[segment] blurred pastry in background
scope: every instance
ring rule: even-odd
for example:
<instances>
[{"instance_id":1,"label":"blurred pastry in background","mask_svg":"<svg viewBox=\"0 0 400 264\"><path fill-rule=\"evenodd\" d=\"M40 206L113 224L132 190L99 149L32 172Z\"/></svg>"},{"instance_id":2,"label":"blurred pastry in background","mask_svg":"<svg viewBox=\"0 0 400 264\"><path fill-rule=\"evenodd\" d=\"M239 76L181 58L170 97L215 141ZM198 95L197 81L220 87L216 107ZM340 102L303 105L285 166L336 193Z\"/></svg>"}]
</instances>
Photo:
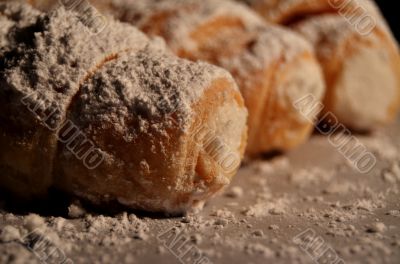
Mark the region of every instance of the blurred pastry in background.
<instances>
[{"instance_id":1,"label":"blurred pastry in background","mask_svg":"<svg viewBox=\"0 0 400 264\"><path fill-rule=\"evenodd\" d=\"M324 100L325 112L332 112L338 120L350 128L363 131L369 131L394 121L400 107L400 58L398 45L384 19L375 3L369 0L295 0L243 0L268 21L289 26L307 38L313 45L323 69L327 86L327 92Z\"/></svg>"}]
</instances>

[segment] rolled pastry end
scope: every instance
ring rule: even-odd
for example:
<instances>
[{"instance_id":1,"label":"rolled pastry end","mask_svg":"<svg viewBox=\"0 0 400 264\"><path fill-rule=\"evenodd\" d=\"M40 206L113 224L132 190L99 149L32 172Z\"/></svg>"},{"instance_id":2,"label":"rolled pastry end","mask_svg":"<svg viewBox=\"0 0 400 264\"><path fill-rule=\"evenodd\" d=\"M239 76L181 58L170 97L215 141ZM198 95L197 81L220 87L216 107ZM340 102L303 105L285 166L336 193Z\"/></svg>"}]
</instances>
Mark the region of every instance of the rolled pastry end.
<instances>
[{"instance_id":1,"label":"rolled pastry end","mask_svg":"<svg viewBox=\"0 0 400 264\"><path fill-rule=\"evenodd\" d=\"M173 214L179 214L200 206L209 198L230 183L232 177L237 171L245 148L247 111L236 85L228 73L218 68L205 64L196 64L168 55L158 53L149 48L135 54L126 54L107 64L82 86L80 93L71 106L68 117L95 147L99 163L92 168L72 155L67 142L58 153L57 176L56 183L58 187L69 192L98 204L106 202L117 202L135 209Z\"/></svg>"},{"instance_id":2,"label":"rolled pastry end","mask_svg":"<svg viewBox=\"0 0 400 264\"><path fill-rule=\"evenodd\" d=\"M313 116L308 114L316 109L305 109L305 107L314 107L311 105L298 107L298 103L307 98L312 97L318 103L321 101L325 92L325 86L321 69L312 53L306 52L300 54L284 67L282 67L274 73L273 84L264 104L264 108L261 121L257 130L256 139L250 147L249 145L247 151L249 155L256 155L263 152L276 150L281 151L287 151L299 146L306 141L312 132L315 124Z\"/></svg>"},{"instance_id":3,"label":"rolled pastry end","mask_svg":"<svg viewBox=\"0 0 400 264\"><path fill-rule=\"evenodd\" d=\"M368 35L361 34L343 18L337 15L322 15L300 23L296 28L314 43L320 61L323 67L328 88L327 94L325 98L325 112L331 112L337 117L338 121L355 130L369 131L393 121L400 107L400 56L396 45L387 30L378 24Z\"/></svg>"},{"instance_id":4,"label":"rolled pastry end","mask_svg":"<svg viewBox=\"0 0 400 264\"><path fill-rule=\"evenodd\" d=\"M400 65L398 55L384 39L383 40L376 31L375 36L376 40L371 43L359 41L348 43L349 52L338 74L337 80L333 87L334 93L334 97L332 105L332 110L343 123L357 130L370 130L377 126L388 124L394 120L399 109L400 87Z\"/></svg>"},{"instance_id":5,"label":"rolled pastry end","mask_svg":"<svg viewBox=\"0 0 400 264\"><path fill-rule=\"evenodd\" d=\"M310 44L297 34L276 26L263 26L258 29L256 36L241 57L244 65L248 66L248 60L249 54L253 54L257 59L255 65L263 65L262 70L258 72L250 71L243 75L239 75L237 79L242 91L246 103L249 109L250 136L247 151L248 156L255 156L265 152L278 151L287 151L299 146L307 140L313 130L315 119L307 114L314 109L299 108L297 103L306 97L312 96L317 104L322 101L326 88L321 68ZM253 66L248 69L258 68Z\"/></svg>"}]
</instances>

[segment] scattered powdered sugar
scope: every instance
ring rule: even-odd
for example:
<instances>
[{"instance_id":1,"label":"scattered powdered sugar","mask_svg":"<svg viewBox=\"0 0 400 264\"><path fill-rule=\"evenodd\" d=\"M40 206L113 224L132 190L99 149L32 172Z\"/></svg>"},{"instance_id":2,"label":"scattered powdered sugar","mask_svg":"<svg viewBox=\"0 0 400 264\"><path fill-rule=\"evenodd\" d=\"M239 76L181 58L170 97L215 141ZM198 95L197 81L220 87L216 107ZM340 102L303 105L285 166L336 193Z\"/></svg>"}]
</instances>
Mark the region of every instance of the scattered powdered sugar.
<instances>
[{"instance_id":1,"label":"scattered powdered sugar","mask_svg":"<svg viewBox=\"0 0 400 264\"><path fill-rule=\"evenodd\" d=\"M331 183L325 188L321 191L325 194L346 194L350 192L352 192L360 188L360 186L358 186L352 183L346 182L340 182L342 183L336 182L332 182L334 183Z\"/></svg>"},{"instance_id":2,"label":"scattered powdered sugar","mask_svg":"<svg viewBox=\"0 0 400 264\"><path fill-rule=\"evenodd\" d=\"M91 234L91 242L94 243L99 242L105 244L117 244L122 245L131 242L132 239L147 240L148 236L149 228L147 224L136 216L137 215L131 214L129 215L125 212L117 217L95 216L88 215L85 219L87 227L87 232Z\"/></svg>"},{"instance_id":3,"label":"scattered powdered sugar","mask_svg":"<svg viewBox=\"0 0 400 264\"><path fill-rule=\"evenodd\" d=\"M349 209L353 209L364 210L370 212L374 211L376 209L385 207L384 206L383 202L381 199L377 198L375 199L359 199L355 201L355 202L351 204L347 204L343 206L344 208Z\"/></svg>"},{"instance_id":4,"label":"scattered powdered sugar","mask_svg":"<svg viewBox=\"0 0 400 264\"><path fill-rule=\"evenodd\" d=\"M233 187L227 191L225 195L228 197L235 198L239 198L243 196L244 191L241 187L237 186L236 186L234 187Z\"/></svg>"},{"instance_id":5,"label":"scattered powdered sugar","mask_svg":"<svg viewBox=\"0 0 400 264\"><path fill-rule=\"evenodd\" d=\"M393 143L389 137L380 131L377 131L369 137L361 137L360 140L367 147L368 151L370 151L379 158L389 162L400 161L400 147L399 143Z\"/></svg>"},{"instance_id":6,"label":"scattered powdered sugar","mask_svg":"<svg viewBox=\"0 0 400 264\"><path fill-rule=\"evenodd\" d=\"M284 156L276 158L268 161L256 161L254 162L250 165L254 170L257 173L265 175L269 175L274 173L283 172L287 172L291 170L291 165L289 160L287 156Z\"/></svg>"},{"instance_id":7,"label":"scattered powdered sugar","mask_svg":"<svg viewBox=\"0 0 400 264\"><path fill-rule=\"evenodd\" d=\"M261 230L256 230L252 232L252 236L253 235L257 237L263 237L264 235L263 231Z\"/></svg>"},{"instance_id":8,"label":"scattered powdered sugar","mask_svg":"<svg viewBox=\"0 0 400 264\"><path fill-rule=\"evenodd\" d=\"M391 211L387 212L387 215L398 217L400 217L400 210L389 210Z\"/></svg>"},{"instance_id":9,"label":"scattered powdered sugar","mask_svg":"<svg viewBox=\"0 0 400 264\"><path fill-rule=\"evenodd\" d=\"M31 232L35 230L36 229L45 228L46 226L45 219L40 216L36 214L29 214L25 219L25 228L29 231Z\"/></svg>"},{"instance_id":10,"label":"scattered powdered sugar","mask_svg":"<svg viewBox=\"0 0 400 264\"><path fill-rule=\"evenodd\" d=\"M382 233L387 230L387 228L385 224L381 222L376 222L378 223L375 223L369 226L367 229L368 232L377 233Z\"/></svg>"},{"instance_id":11,"label":"scattered powdered sugar","mask_svg":"<svg viewBox=\"0 0 400 264\"><path fill-rule=\"evenodd\" d=\"M14 241L18 241L22 238L21 237L19 230L12 226L8 225L4 227L3 227L0 232L0 242L6 243Z\"/></svg>"},{"instance_id":12,"label":"scattered powdered sugar","mask_svg":"<svg viewBox=\"0 0 400 264\"><path fill-rule=\"evenodd\" d=\"M79 204L80 203L75 204L76 203L72 204L68 207L68 216L72 218L79 218L85 215L86 213L85 209Z\"/></svg>"},{"instance_id":13,"label":"scattered powdered sugar","mask_svg":"<svg viewBox=\"0 0 400 264\"><path fill-rule=\"evenodd\" d=\"M328 182L335 176L335 172L333 171L327 171L321 168L315 167L312 168L307 170L306 169L302 169L295 171L293 171L290 178L293 183L300 187L304 187L312 185L317 185L321 183L322 182Z\"/></svg>"},{"instance_id":14,"label":"scattered powdered sugar","mask_svg":"<svg viewBox=\"0 0 400 264\"><path fill-rule=\"evenodd\" d=\"M228 209L224 208L225 209L218 209L212 212L210 215L213 216L220 218L229 219L233 219L235 218L234 214L230 211Z\"/></svg>"},{"instance_id":15,"label":"scattered powdered sugar","mask_svg":"<svg viewBox=\"0 0 400 264\"><path fill-rule=\"evenodd\" d=\"M283 215L288 212L287 211L289 208L290 203L289 199L285 198L280 198L272 200L260 202L247 208L243 209L242 214L246 216L255 217L264 217L270 215Z\"/></svg>"},{"instance_id":16,"label":"scattered powdered sugar","mask_svg":"<svg viewBox=\"0 0 400 264\"><path fill-rule=\"evenodd\" d=\"M259 255L265 258L270 258L274 256L275 254L276 253L269 248L262 244L258 243L253 243L255 244L247 244L244 249L247 254L252 255Z\"/></svg>"},{"instance_id":17,"label":"scattered powdered sugar","mask_svg":"<svg viewBox=\"0 0 400 264\"><path fill-rule=\"evenodd\" d=\"M200 245L202 243L203 239L202 235L197 233L197 234L192 235L191 237L191 241L193 241L196 245Z\"/></svg>"}]
</instances>

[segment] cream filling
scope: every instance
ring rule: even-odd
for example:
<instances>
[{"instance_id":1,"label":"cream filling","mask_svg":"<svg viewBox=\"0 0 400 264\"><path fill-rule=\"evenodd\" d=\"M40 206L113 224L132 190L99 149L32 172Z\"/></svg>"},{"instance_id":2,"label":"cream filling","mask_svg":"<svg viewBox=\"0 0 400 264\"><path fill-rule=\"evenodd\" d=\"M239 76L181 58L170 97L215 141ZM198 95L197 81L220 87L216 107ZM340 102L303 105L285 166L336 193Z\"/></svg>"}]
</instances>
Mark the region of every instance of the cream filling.
<instances>
[{"instance_id":1,"label":"cream filling","mask_svg":"<svg viewBox=\"0 0 400 264\"><path fill-rule=\"evenodd\" d=\"M397 84L396 77L390 64L389 52L382 48L375 48L361 47L358 52L344 63L341 75L337 82L335 89L335 100L334 111L340 121L349 126L356 129L369 129L387 121L389 108L396 99L397 93Z\"/></svg>"}]
</instances>

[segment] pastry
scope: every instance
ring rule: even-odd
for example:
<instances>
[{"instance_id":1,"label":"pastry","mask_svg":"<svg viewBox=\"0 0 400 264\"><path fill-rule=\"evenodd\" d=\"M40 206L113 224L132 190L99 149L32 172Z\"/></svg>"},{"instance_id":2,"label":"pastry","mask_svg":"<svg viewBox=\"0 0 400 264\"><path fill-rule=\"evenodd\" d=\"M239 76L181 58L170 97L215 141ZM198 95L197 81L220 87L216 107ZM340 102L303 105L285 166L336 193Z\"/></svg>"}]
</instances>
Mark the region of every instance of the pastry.
<instances>
[{"instance_id":1,"label":"pastry","mask_svg":"<svg viewBox=\"0 0 400 264\"><path fill-rule=\"evenodd\" d=\"M397 46L386 30L378 24L369 35L362 35L343 17L333 14L326 14L312 17L294 25L294 29L301 33L312 42L316 49L317 55L324 71L328 89L324 102L325 106L325 112L332 112L341 123L354 130L367 131L394 121L400 106L400 59Z\"/></svg>"},{"instance_id":2,"label":"pastry","mask_svg":"<svg viewBox=\"0 0 400 264\"><path fill-rule=\"evenodd\" d=\"M240 93L231 75L224 70L205 63L195 63L180 59L167 50L163 42L159 40L151 40L132 26L110 20L108 25L99 35L88 34L84 24L79 21L79 16L61 7L47 14L40 14L32 26L22 27L15 42L0 58L0 101L2 109L0 113L0 186L18 196L26 199L43 196L51 186L98 204L118 202L135 209L176 214L198 207L228 184L238 168L245 149L247 111ZM11 4L0 3L2 9L9 9Z\"/></svg>"},{"instance_id":3,"label":"pastry","mask_svg":"<svg viewBox=\"0 0 400 264\"><path fill-rule=\"evenodd\" d=\"M305 141L313 130L313 123L306 118L293 106L294 102L310 93L314 95L317 100L322 97L325 89L322 73L313 52L311 45L297 34L276 26L266 24L260 17L243 5L234 2L217 0L195 1L166 0L110 1L91 1L95 6L123 21L135 25L151 36L160 36L164 38L171 49L181 57L197 61L206 61L222 67L230 71L238 83L249 112L249 140L246 153L251 156L275 150L283 151L292 149Z\"/></svg>"},{"instance_id":4,"label":"pastry","mask_svg":"<svg viewBox=\"0 0 400 264\"><path fill-rule=\"evenodd\" d=\"M327 86L327 90L324 102L325 106L323 112L328 115L331 111L335 117L333 123L340 122L353 130L369 131L393 121L400 108L400 58L398 46L389 28L375 3L369 0L286 0L282 1L270 0L243 0L264 17L267 21L286 25L291 27L308 39L313 45L323 69Z\"/></svg>"}]
</instances>

